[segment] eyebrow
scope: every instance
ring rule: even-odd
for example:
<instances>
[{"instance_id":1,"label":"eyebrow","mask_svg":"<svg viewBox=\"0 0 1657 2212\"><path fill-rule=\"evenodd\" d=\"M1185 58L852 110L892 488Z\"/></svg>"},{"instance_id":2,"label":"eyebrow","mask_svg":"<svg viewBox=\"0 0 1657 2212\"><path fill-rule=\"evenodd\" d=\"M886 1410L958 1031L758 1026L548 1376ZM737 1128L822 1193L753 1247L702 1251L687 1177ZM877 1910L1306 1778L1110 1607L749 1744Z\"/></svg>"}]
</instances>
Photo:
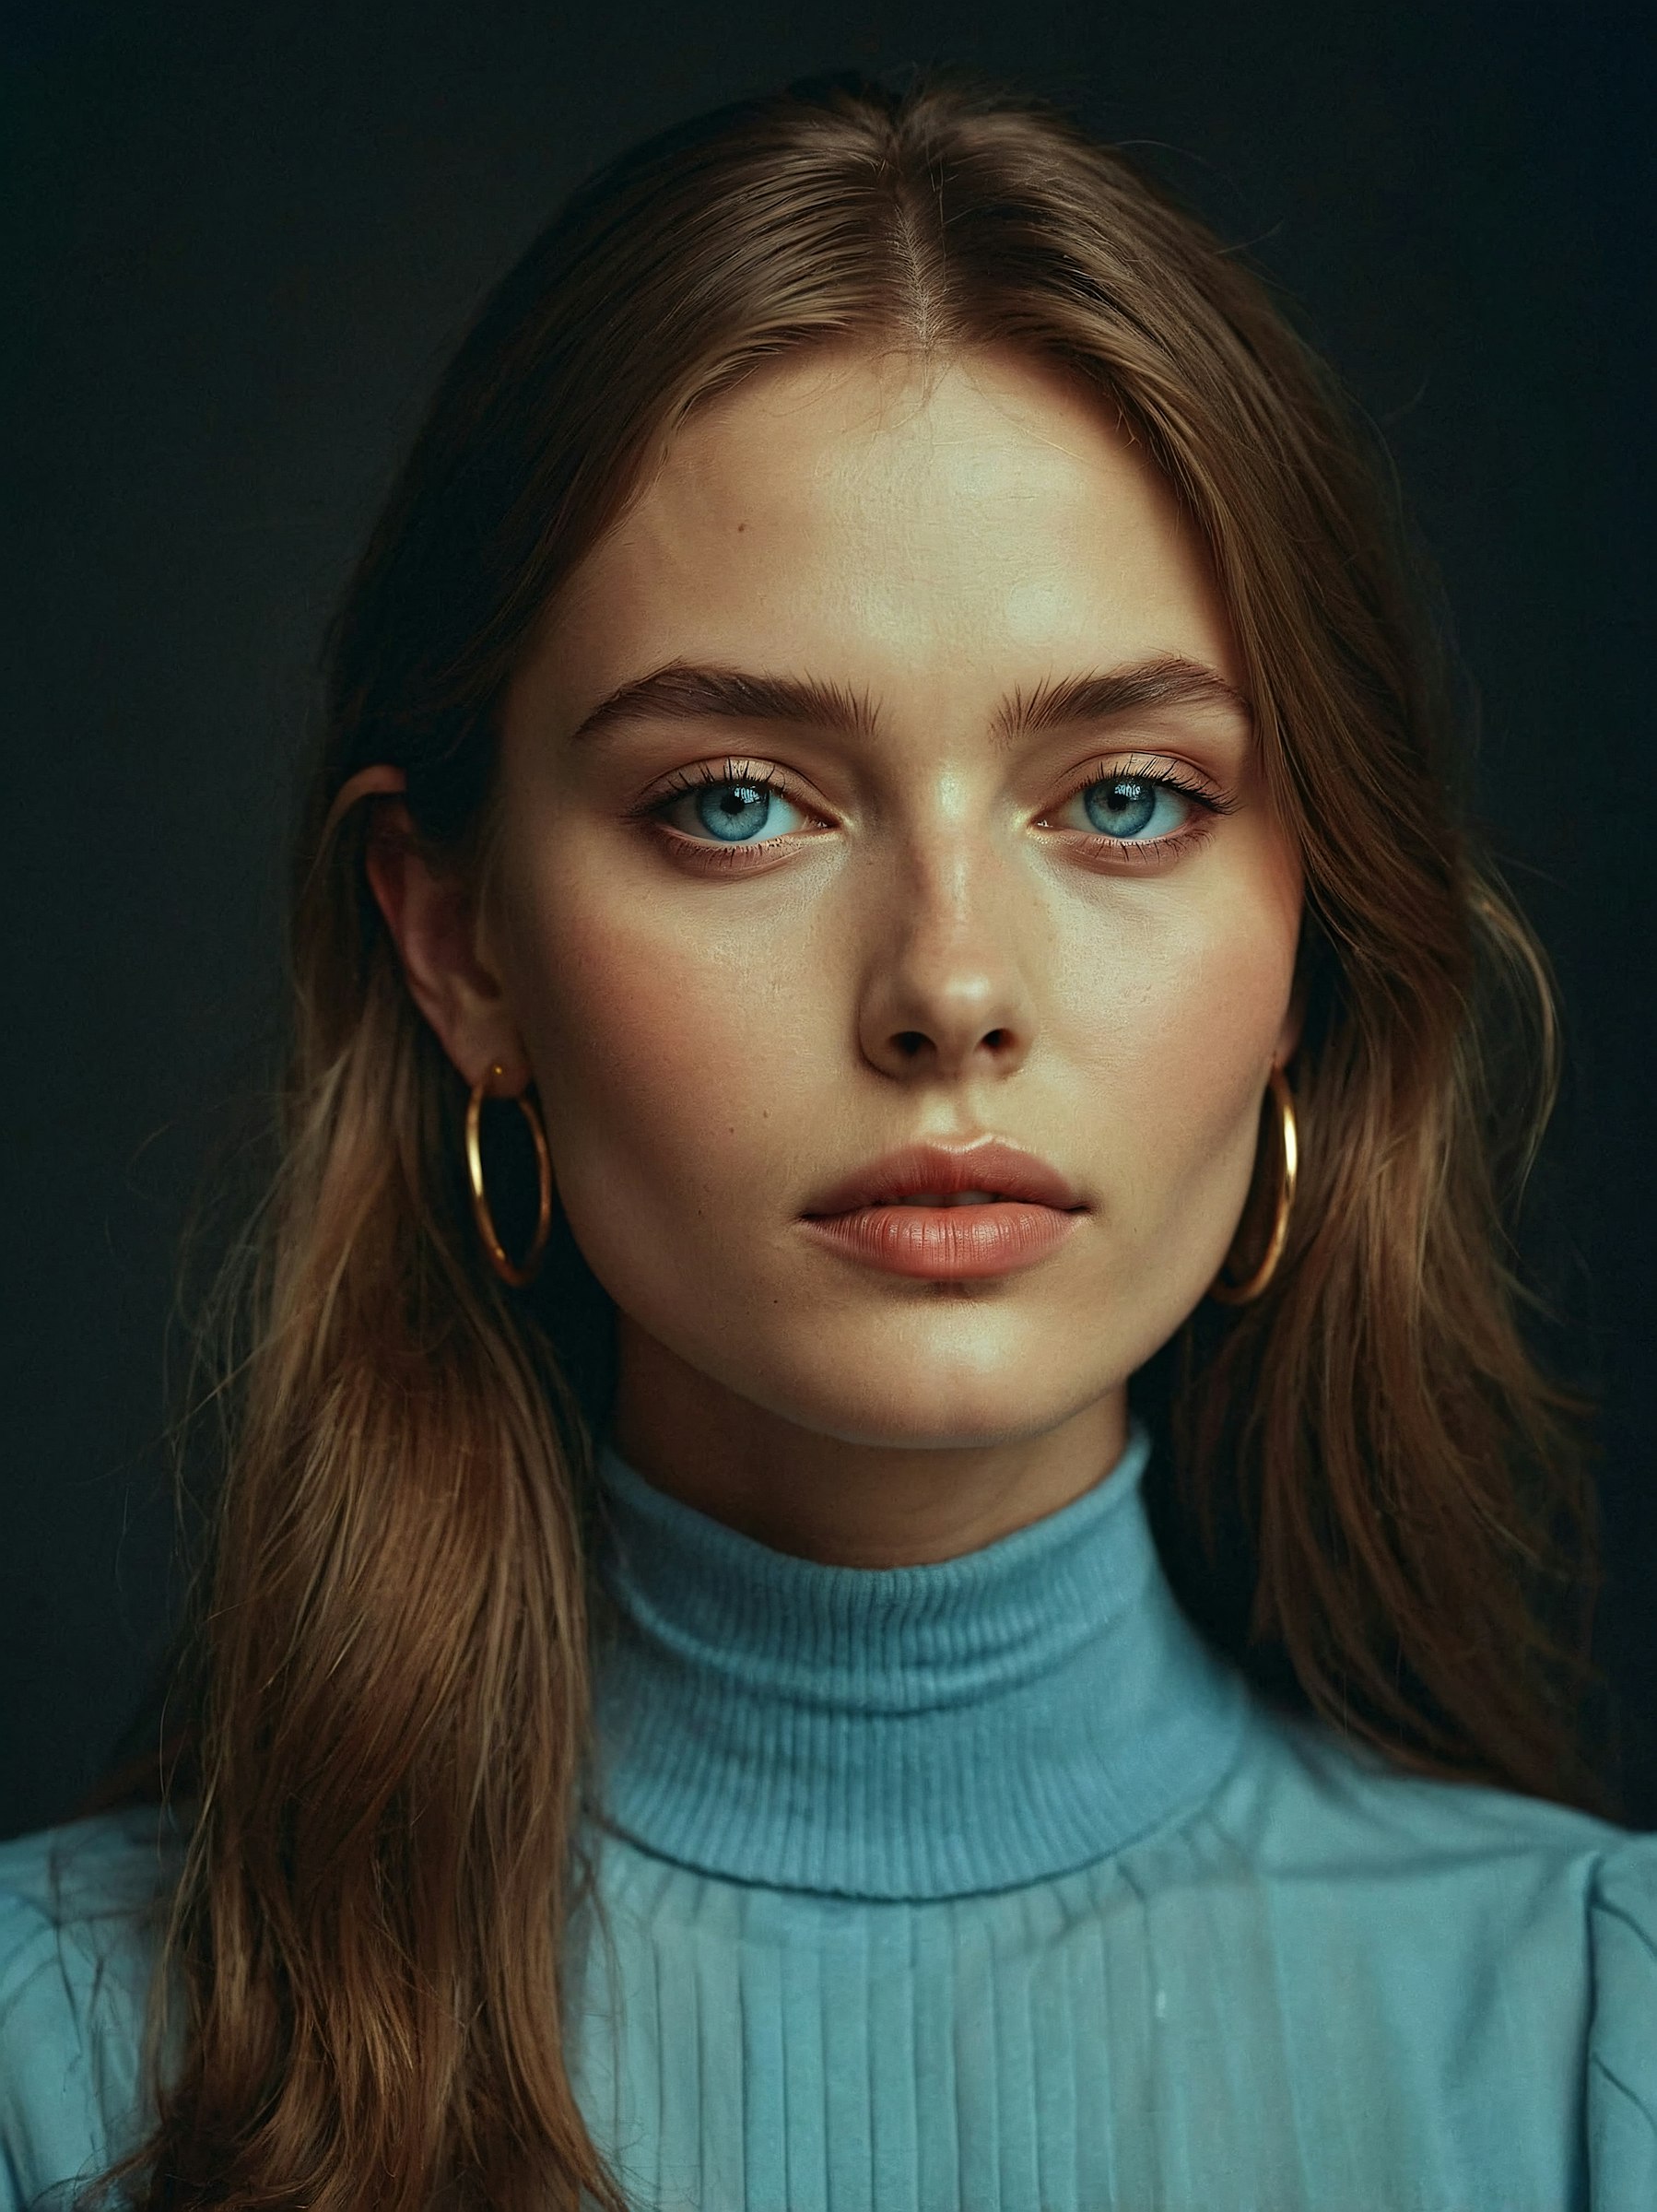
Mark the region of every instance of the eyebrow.
<instances>
[{"instance_id":1,"label":"eyebrow","mask_svg":"<svg viewBox=\"0 0 1657 2212\"><path fill-rule=\"evenodd\" d=\"M629 720L652 718L686 722L719 719L803 724L870 738L880 735L879 709L865 694L817 679L779 677L675 662L623 685L602 700L577 727L571 740L585 740ZM1182 655L1164 655L1111 670L1042 683L1028 697L1017 688L999 704L991 724L997 738L1010 742L1022 733L1111 719L1146 707L1189 706L1223 708L1252 724L1252 712L1246 698L1214 670Z\"/></svg>"},{"instance_id":2,"label":"eyebrow","mask_svg":"<svg viewBox=\"0 0 1657 2212\"><path fill-rule=\"evenodd\" d=\"M997 711L993 725L997 735L1008 742L1023 733L1111 719L1145 708L1190 706L1217 708L1240 717L1252 728L1254 715L1249 700L1214 669L1181 655L1163 655L1106 672L1077 676L1041 685L1027 699L1017 688Z\"/></svg>"}]
</instances>

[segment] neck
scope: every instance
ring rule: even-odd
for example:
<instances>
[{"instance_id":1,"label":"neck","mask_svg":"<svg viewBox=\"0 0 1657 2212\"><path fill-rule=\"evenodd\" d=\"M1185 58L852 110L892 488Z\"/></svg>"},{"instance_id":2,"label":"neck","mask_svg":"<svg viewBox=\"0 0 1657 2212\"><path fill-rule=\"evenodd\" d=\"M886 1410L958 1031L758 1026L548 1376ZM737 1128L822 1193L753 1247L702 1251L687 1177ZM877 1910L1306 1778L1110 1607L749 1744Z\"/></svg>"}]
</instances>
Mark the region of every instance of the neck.
<instances>
[{"instance_id":1,"label":"neck","mask_svg":"<svg viewBox=\"0 0 1657 2212\"><path fill-rule=\"evenodd\" d=\"M784 1555L664 1494L608 1449L598 1463L593 1636L595 1747L589 1800L600 1821L665 1860L744 1882L867 1898L940 1898L1043 1880L1121 1849L1210 1791L1235 1751L1246 1708L1240 1683L1183 1618L1161 1571L1142 1496L1149 1434L1134 1427L1122 1457L1067 1507L962 1557L873 1571Z\"/></svg>"},{"instance_id":2,"label":"neck","mask_svg":"<svg viewBox=\"0 0 1657 2212\"><path fill-rule=\"evenodd\" d=\"M654 1488L771 1549L824 1564L873 1568L934 1563L974 1551L1064 1507L1088 1490L1121 1456L1128 1435L1125 1384L1036 1435L982 1441L954 1439L891 1443L829 1433L787 1419L693 1368L622 1317L618 1332L618 1371L610 1432L617 1453Z\"/></svg>"}]
</instances>

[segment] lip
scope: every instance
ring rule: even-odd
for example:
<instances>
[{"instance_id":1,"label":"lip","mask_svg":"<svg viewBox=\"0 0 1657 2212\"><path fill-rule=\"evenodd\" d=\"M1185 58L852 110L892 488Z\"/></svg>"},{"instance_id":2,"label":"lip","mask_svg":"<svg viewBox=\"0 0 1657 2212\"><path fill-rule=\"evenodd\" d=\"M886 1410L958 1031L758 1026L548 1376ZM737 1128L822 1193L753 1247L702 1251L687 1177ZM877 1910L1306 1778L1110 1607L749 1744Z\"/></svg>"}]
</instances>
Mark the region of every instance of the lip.
<instances>
[{"instance_id":1,"label":"lip","mask_svg":"<svg viewBox=\"0 0 1657 2212\"><path fill-rule=\"evenodd\" d=\"M1075 1230L1082 1213L1022 1202L1005 1202L955 1208L876 1205L828 1217L806 1217L800 1224L805 1232L844 1256L890 1274L919 1280L957 1282L1006 1276L1034 1265L1051 1254Z\"/></svg>"},{"instance_id":2,"label":"lip","mask_svg":"<svg viewBox=\"0 0 1657 2212\"><path fill-rule=\"evenodd\" d=\"M1073 1186L1043 1159L997 1137L982 1137L963 1148L937 1144L911 1144L847 1175L805 1207L807 1222L852 1214L870 1206L886 1206L923 1192L949 1197L959 1190L989 1190L1021 1206L1043 1206L1064 1216L1087 1211ZM1010 1215L1007 1206L952 1206L946 1210L950 1222L979 1215ZM946 1207L917 1206L904 1208L918 1221L936 1221Z\"/></svg>"}]
</instances>

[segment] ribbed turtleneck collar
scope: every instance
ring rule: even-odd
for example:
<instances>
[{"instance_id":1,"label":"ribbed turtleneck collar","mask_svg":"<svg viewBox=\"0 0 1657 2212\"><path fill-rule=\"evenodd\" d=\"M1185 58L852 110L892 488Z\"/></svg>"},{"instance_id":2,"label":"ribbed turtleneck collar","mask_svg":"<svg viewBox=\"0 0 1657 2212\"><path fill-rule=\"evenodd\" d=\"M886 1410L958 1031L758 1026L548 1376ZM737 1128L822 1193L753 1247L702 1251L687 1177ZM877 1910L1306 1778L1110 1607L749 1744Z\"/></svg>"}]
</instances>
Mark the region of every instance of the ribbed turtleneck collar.
<instances>
[{"instance_id":1,"label":"ribbed turtleneck collar","mask_svg":"<svg viewBox=\"0 0 1657 2212\"><path fill-rule=\"evenodd\" d=\"M1141 1491L1150 1441L1136 1423L1123 1455L1102 1480L1066 1506L975 1551L938 1563L876 1570L819 1564L770 1547L655 1488L609 1449L601 1453L599 1571L614 1617L594 1654L600 1817L649 1850L703 1871L767 1885L866 1898L936 1899L1047 1879L1110 1854L1207 1794L1228 1764L1242 1717L1242 1685L1180 1613L1155 1551Z\"/></svg>"}]
</instances>

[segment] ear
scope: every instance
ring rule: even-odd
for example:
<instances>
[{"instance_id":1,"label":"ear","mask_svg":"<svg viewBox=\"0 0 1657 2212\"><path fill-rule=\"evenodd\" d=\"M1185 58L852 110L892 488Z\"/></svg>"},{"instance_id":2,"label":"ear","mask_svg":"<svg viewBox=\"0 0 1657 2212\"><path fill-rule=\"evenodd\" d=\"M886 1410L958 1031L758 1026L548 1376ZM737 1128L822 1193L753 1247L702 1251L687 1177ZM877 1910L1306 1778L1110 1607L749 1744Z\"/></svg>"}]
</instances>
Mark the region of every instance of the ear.
<instances>
[{"instance_id":1,"label":"ear","mask_svg":"<svg viewBox=\"0 0 1657 2212\"><path fill-rule=\"evenodd\" d=\"M456 872L434 865L424 851L405 803L400 798L379 799L375 830L367 842L365 864L370 888L396 947L409 993L468 1087L497 1064L503 1069L500 1095L516 1095L529 1081L528 1061L499 979L481 958L476 903L470 888Z\"/></svg>"}]
</instances>

